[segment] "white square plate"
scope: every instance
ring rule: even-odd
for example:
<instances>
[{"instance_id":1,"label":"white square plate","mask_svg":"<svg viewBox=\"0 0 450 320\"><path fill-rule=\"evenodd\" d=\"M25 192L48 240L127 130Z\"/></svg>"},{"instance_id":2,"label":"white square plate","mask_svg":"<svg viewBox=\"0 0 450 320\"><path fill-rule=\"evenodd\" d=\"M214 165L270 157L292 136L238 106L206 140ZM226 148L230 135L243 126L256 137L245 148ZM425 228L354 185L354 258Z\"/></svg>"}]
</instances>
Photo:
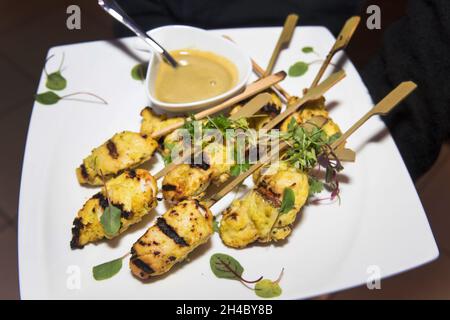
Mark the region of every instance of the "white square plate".
<instances>
[{"instance_id":1,"label":"white square plate","mask_svg":"<svg viewBox=\"0 0 450 320\"><path fill-rule=\"evenodd\" d=\"M57 54L47 65L49 71L57 69L61 55L65 52L64 75L69 81L63 95L82 90L92 92L109 101L108 106L65 100L49 107L35 103L28 135L22 177L19 214L19 249L21 298L29 299L253 299L257 296L238 282L216 278L209 268L209 257L218 252L230 254L240 261L248 278L264 277L275 279L284 266L285 272L281 281L282 299L306 298L366 283L375 269L384 277L405 271L435 259L438 255L438 250L425 214L413 184L395 145L380 119L372 119L348 141L348 146L357 151L357 162L345 165L346 182L341 183L342 204L318 205L304 208L288 241L281 245L256 245L243 250L236 250L225 247L217 234L205 245L192 254L189 259L164 276L144 284L132 276L125 263L120 273L111 279L99 282L93 280L91 266L122 256L154 220L155 213L111 243L104 242L73 251L69 247L72 221L82 205L97 189L79 187L74 170L91 150L117 132L124 130L138 131L140 124L139 112L147 103L143 84L130 78L130 70L137 62L136 57L145 58L146 54L136 50L136 38L128 38L118 42L101 41L53 47L48 54ZM345 130L374 104L351 61L346 60L343 65L348 76L325 95L333 118ZM302 27L297 29L290 47L282 52L274 71L287 70L297 60L309 62L323 58L335 40L327 29L320 27ZM229 35L259 63L265 65L280 33L280 28L249 28L211 31ZM292 94L298 94L311 83L321 63L314 63L303 77L293 78L287 77L281 85ZM217 214L231 202L235 195L231 193L212 209ZM163 166L159 155L151 163L151 172L155 173ZM301 52L303 46L312 46L321 57ZM46 91L44 72L37 92ZM79 277L79 288L73 286L74 277ZM161 203L156 212L161 215L165 210Z\"/></svg>"}]
</instances>

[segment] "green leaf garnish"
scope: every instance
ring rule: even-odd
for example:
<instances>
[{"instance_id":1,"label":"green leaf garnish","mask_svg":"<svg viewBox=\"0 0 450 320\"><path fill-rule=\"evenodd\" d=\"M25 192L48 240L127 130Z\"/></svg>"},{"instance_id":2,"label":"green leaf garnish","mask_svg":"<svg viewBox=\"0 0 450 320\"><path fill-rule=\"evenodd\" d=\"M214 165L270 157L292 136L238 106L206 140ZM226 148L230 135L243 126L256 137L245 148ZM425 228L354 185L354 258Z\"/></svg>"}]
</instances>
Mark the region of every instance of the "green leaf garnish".
<instances>
[{"instance_id":1,"label":"green leaf garnish","mask_svg":"<svg viewBox=\"0 0 450 320\"><path fill-rule=\"evenodd\" d=\"M44 105L50 105L55 104L62 99L60 96L53 92L49 91L35 95L35 100L40 103Z\"/></svg>"},{"instance_id":2,"label":"green leaf garnish","mask_svg":"<svg viewBox=\"0 0 450 320\"><path fill-rule=\"evenodd\" d=\"M274 282L268 279L263 279L256 283L255 288L255 292L259 297L266 298L272 298L280 296L282 292L282 290L278 282Z\"/></svg>"},{"instance_id":3,"label":"green leaf garnish","mask_svg":"<svg viewBox=\"0 0 450 320\"><path fill-rule=\"evenodd\" d=\"M314 52L314 48L309 46L305 47L303 47L302 50L302 52L308 54L308 53L312 53Z\"/></svg>"},{"instance_id":4,"label":"green leaf garnish","mask_svg":"<svg viewBox=\"0 0 450 320\"><path fill-rule=\"evenodd\" d=\"M94 279L98 281L108 279L112 277L118 273L121 270L122 266L122 259L124 258L120 258L95 266L94 266L92 270Z\"/></svg>"},{"instance_id":5,"label":"green leaf garnish","mask_svg":"<svg viewBox=\"0 0 450 320\"><path fill-rule=\"evenodd\" d=\"M220 229L219 224L219 222L215 219L214 218L213 224L213 228L214 232L217 232L218 233Z\"/></svg>"},{"instance_id":6,"label":"green leaf garnish","mask_svg":"<svg viewBox=\"0 0 450 320\"><path fill-rule=\"evenodd\" d=\"M309 183L309 196L311 196L317 193L318 193L322 192L324 188L324 184L321 181L314 177L310 176L308 177Z\"/></svg>"},{"instance_id":7,"label":"green leaf garnish","mask_svg":"<svg viewBox=\"0 0 450 320\"><path fill-rule=\"evenodd\" d=\"M298 61L290 67L288 71L288 75L292 77L297 77L302 76L307 72L309 68L309 64L306 63L302 61Z\"/></svg>"},{"instance_id":8,"label":"green leaf garnish","mask_svg":"<svg viewBox=\"0 0 450 320\"><path fill-rule=\"evenodd\" d=\"M290 188L285 188L283 192L283 197L279 213L281 214L285 214L292 210L295 204L295 195L294 191Z\"/></svg>"},{"instance_id":9,"label":"green leaf garnish","mask_svg":"<svg viewBox=\"0 0 450 320\"><path fill-rule=\"evenodd\" d=\"M215 253L217 254L212 255L210 259L210 266L213 273L219 278L241 280L244 269L240 263L237 260L230 256L225 254Z\"/></svg>"},{"instance_id":10,"label":"green leaf garnish","mask_svg":"<svg viewBox=\"0 0 450 320\"><path fill-rule=\"evenodd\" d=\"M242 164L235 164L231 166L230 171L231 176L238 176L242 173L246 171L250 168L250 164L248 163L244 163Z\"/></svg>"},{"instance_id":11,"label":"green leaf garnish","mask_svg":"<svg viewBox=\"0 0 450 320\"><path fill-rule=\"evenodd\" d=\"M42 93L38 94L35 95L35 100L39 103L46 105L51 105L55 104L61 100L65 99L67 100L71 99L71 97L78 95L87 95L95 98L97 101L90 100L84 99L73 99L71 100L81 101L85 102L90 103L108 104L107 101L100 97L94 94L87 92L79 92L68 94L63 96L59 96L59 95L51 91L47 91Z\"/></svg>"},{"instance_id":12,"label":"green leaf garnish","mask_svg":"<svg viewBox=\"0 0 450 320\"><path fill-rule=\"evenodd\" d=\"M343 135L339 132L336 133L329 137L328 142L326 142L330 145L332 144L342 136Z\"/></svg>"},{"instance_id":13,"label":"green leaf garnish","mask_svg":"<svg viewBox=\"0 0 450 320\"><path fill-rule=\"evenodd\" d=\"M140 63L134 66L131 71L131 77L135 80L143 81L145 79L148 67L148 62L142 62L144 63Z\"/></svg>"},{"instance_id":14,"label":"green leaf garnish","mask_svg":"<svg viewBox=\"0 0 450 320\"><path fill-rule=\"evenodd\" d=\"M111 237L116 236L121 226L121 210L113 205L111 204L107 207L106 207L102 215L101 216L100 221L105 233L108 237Z\"/></svg>"},{"instance_id":15,"label":"green leaf garnish","mask_svg":"<svg viewBox=\"0 0 450 320\"><path fill-rule=\"evenodd\" d=\"M46 86L48 89L55 90L61 90L65 89L67 85L67 81L62 75L60 71L56 71L47 75Z\"/></svg>"}]
</instances>

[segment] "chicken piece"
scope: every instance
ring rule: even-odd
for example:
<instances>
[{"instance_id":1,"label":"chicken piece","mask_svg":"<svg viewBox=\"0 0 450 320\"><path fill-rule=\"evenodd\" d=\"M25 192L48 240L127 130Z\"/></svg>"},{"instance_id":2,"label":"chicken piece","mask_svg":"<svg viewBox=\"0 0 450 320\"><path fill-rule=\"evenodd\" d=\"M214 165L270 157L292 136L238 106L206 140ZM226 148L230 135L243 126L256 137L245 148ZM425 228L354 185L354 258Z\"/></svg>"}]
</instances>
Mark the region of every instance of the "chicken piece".
<instances>
[{"instance_id":1,"label":"chicken piece","mask_svg":"<svg viewBox=\"0 0 450 320\"><path fill-rule=\"evenodd\" d=\"M159 131L169 126L176 124L183 124L185 120L183 117L178 117L168 118L164 115L156 115L150 107L147 107L142 110L140 114L142 117L141 126L140 130L141 134L150 136L154 133Z\"/></svg>"},{"instance_id":2,"label":"chicken piece","mask_svg":"<svg viewBox=\"0 0 450 320\"><path fill-rule=\"evenodd\" d=\"M171 160L167 162L171 162L175 159L172 159L173 155L178 156L182 154L184 147L184 140L183 131L182 129L178 129L165 136L163 141L161 153L164 158ZM191 139L190 135L188 139Z\"/></svg>"},{"instance_id":3,"label":"chicken piece","mask_svg":"<svg viewBox=\"0 0 450 320\"><path fill-rule=\"evenodd\" d=\"M320 116L327 118L329 117L329 114L325 106L325 99L322 95L322 97L316 100L309 101L304 104L300 111L300 115L303 121L307 121L313 117Z\"/></svg>"},{"instance_id":4,"label":"chicken piece","mask_svg":"<svg viewBox=\"0 0 450 320\"><path fill-rule=\"evenodd\" d=\"M207 242L213 233L213 215L209 209L203 204L196 200L185 200L174 206L157 219L156 223L148 229L144 235L134 244L131 250L131 256L129 265L132 273L137 277L144 280L168 272L175 264L184 260L188 254L201 245Z\"/></svg>"},{"instance_id":5,"label":"chicken piece","mask_svg":"<svg viewBox=\"0 0 450 320\"><path fill-rule=\"evenodd\" d=\"M321 117L328 118L329 114L325 106L325 97L318 98L320 99L306 102L302 107L300 111L295 112L290 116L283 121L280 127L280 131L285 132L288 130L288 126L292 118L294 118L298 124L304 123L314 117ZM292 97L288 102L289 106L294 104L300 99L297 97Z\"/></svg>"},{"instance_id":6,"label":"chicken piece","mask_svg":"<svg viewBox=\"0 0 450 320\"><path fill-rule=\"evenodd\" d=\"M176 203L186 199L199 199L203 197L208 186L209 186L212 172L207 164L198 165L192 164L179 164L164 177L162 184L162 190L164 199L172 203Z\"/></svg>"},{"instance_id":7,"label":"chicken piece","mask_svg":"<svg viewBox=\"0 0 450 320\"><path fill-rule=\"evenodd\" d=\"M280 131L283 132L287 132L288 130L289 125L293 119L295 120L297 124L301 124L303 121L303 120L298 112L295 112L283 121L280 127Z\"/></svg>"},{"instance_id":8,"label":"chicken piece","mask_svg":"<svg viewBox=\"0 0 450 320\"><path fill-rule=\"evenodd\" d=\"M76 170L77 178L80 184L99 185L103 184L102 174L105 179L109 179L127 169L132 169L150 159L158 145L156 141L148 136L133 132L126 131L116 134L110 139L99 147L93 149L91 153Z\"/></svg>"},{"instance_id":9,"label":"chicken piece","mask_svg":"<svg viewBox=\"0 0 450 320\"><path fill-rule=\"evenodd\" d=\"M202 162L198 164L194 163L190 164L179 164L164 177L162 184L163 195L164 199L172 203L176 203L186 199L199 199L203 197L210 183L219 184L224 182L230 177L230 170L233 162L227 154L227 149L222 143L209 143L204 149L202 155Z\"/></svg>"},{"instance_id":10,"label":"chicken piece","mask_svg":"<svg viewBox=\"0 0 450 320\"><path fill-rule=\"evenodd\" d=\"M272 100L258 112L255 116L248 119L249 127L258 130L262 129L267 123L281 112L282 107L282 103L280 99L277 94L272 91L267 91L271 94ZM236 105L230 112L230 115L233 115L243 107L245 103Z\"/></svg>"},{"instance_id":11,"label":"chicken piece","mask_svg":"<svg viewBox=\"0 0 450 320\"><path fill-rule=\"evenodd\" d=\"M107 194L104 187L86 202L73 222L71 248L83 248L86 244L98 241L106 237L105 233L101 224L100 219L105 209L109 205L107 195L108 194L111 204L121 210L121 226L118 234L122 233L132 225L137 223L157 205L156 195L158 190L155 178L146 170L140 169L126 171L117 177L106 182Z\"/></svg>"},{"instance_id":12,"label":"chicken piece","mask_svg":"<svg viewBox=\"0 0 450 320\"><path fill-rule=\"evenodd\" d=\"M228 246L236 248L242 248L247 246L254 241L265 242L275 241L284 239L291 233L291 226L300 210L307 200L309 189L308 178L307 174L291 166L285 162L278 162L271 165L258 173L254 178L257 181L255 187L241 199L233 201L230 207L224 211L220 224L219 233L224 243ZM291 188L295 196L294 207L288 212L280 215L279 212L285 188Z\"/></svg>"}]
</instances>

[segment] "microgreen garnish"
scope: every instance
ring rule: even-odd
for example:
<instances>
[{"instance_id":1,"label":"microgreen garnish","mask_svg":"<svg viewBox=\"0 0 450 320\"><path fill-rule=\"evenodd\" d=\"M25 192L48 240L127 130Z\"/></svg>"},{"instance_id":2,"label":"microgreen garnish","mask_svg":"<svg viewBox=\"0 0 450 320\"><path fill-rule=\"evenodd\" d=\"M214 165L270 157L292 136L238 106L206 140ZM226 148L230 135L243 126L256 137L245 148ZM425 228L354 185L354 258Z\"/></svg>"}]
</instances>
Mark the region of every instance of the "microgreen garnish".
<instances>
[{"instance_id":1,"label":"microgreen garnish","mask_svg":"<svg viewBox=\"0 0 450 320\"><path fill-rule=\"evenodd\" d=\"M299 77L304 75L309 69L309 64L300 60L289 67L288 71L288 75L291 77Z\"/></svg>"},{"instance_id":2,"label":"microgreen garnish","mask_svg":"<svg viewBox=\"0 0 450 320\"><path fill-rule=\"evenodd\" d=\"M324 185L321 181L316 178L312 176L310 176L308 177L309 187L309 197L313 196L314 194L321 193L323 190L324 189Z\"/></svg>"},{"instance_id":3,"label":"microgreen garnish","mask_svg":"<svg viewBox=\"0 0 450 320\"><path fill-rule=\"evenodd\" d=\"M148 62L141 62L143 63L136 64L131 70L131 77L135 80L142 81L145 79L148 67Z\"/></svg>"},{"instance_id":4,"label":"microgreen garnish","mask_svg":"<svg viewBox=\"0 0 450 320\"><path fill-rule=\"evenodd\" d=\"M279 284L280 281L284 271L284 269L283 268L277 280L273 281L272 281L268 279L263 279L256 283L255 288L255 292L259 297L266 298L272 298L280 296L282 292L282 290Z\"/></svg>"},{"instance_id":5,"label":"microgreen garnish","mask_svg":"<svg viewBox=\"0 0 450 320\"><path fill-rule=\"evenodd\" d=\"M230 119L223 115L219 115L214 117L207 117L206 121L197 121L194 116L191 115L185 123L182 128L186 130L193 139L195 139L195 132L200 132L204 130L217 130L228 139L235 139L241 134L249 129L249 125L247 119L241 118L234 120ZM246 142L241 139L237 140L239 146L234 149L234 158L236 163L230 167L230 173L232 176L236 176L249 169L250 165L246 160L243 150L246 150L240 145ZM203 142L207 144L208 140ZM247 134L244 138L248 138Z\"/></svg>"},{"instance_id":6,"label":"microgreen garnish","mask_svg":"<svg viewBox=\"0 0 450 320\"><path fill-rule=\"evenodd\" d=\"M285 188L283 192L283 196L282 201L279 212L280 215L285 214L292 210L295 204L295 195L294 191L290 188Z\"/></svg>"},{"instance_id":7,"label":"microgreen garnish","mask_svg":"<svg viewBox=\"0 0 450 320\"><path fill-rule=\"evenodd\" d=\"M44 66L44 73L45 71L47 77L46 82L46 86L48 89L55 90L62 90L66 88L67 84L67 80L62 76L61 71L63 65L64 59L64 53L63 53L61 62L59 67L57 71L50 73L49 74ZM46 63L51 59L54 55L52 55L47 59Z\"/></svg>"},{"instance_id":8,"label":"microgreen garnish","mask_svg":"<svg viewBox=\"0 0 450 320\"><path fill-rule=\"evenodd\" d=\"M250 163L246 162L245 163L241 163L235 164L231 166L230 171L231 176L238 176L242 173L246 171L250 168Z\"/></svg>"},{"instance_id":9,"label":"microgreen garnish","mask_svg":"<svg viewBox=\"0 0 450 320\"><path fill-rule=\"evenodd\" d=\"M331 192L331 200L339 196L339 185L337 177L337 173L343 169L342 165L333 151L330 145L339 138L341 134L337 133L330 137L320 128L308 122L308 128L298 124L293 118L288 126L288 131L282 134L282 139L289 143L290 147L283 156L285 161L305 172L309 173L310 170L318 166L325 169L325 183L310 175L309 180L310 187L309 196L319 193L325 188Z\"/></svg>"},{"instance_id":10,"label":"microgreen garnish","mask_svg":"<svg viewBox=\"0 0 450 320\"><path fill-rule=\"evenodd\" d=\"M280 296L282 291L279 282L283 273L283 269L279 277L276 281L265 279L261 276L259 279L252 281L245 280L242 276L244 269L240 263L234 258L226 254L216 253L210 257L210 266L212 271L216 277L226 279L237 280L244 284L247 288L252 289L248 284L255 284L254 291L259 297L266 298L270 298Z\"/></svg>"},{"instance_id":11,"label":"microgreen garnish","mask_svg":"<svg viewBox=\"0 0 450 320\"><path fill-rule=\"evenodd\" d=\"M118 273L121 269L123 264L122 260L126 258L130 253L128 253L123 256L117 259L112 260L93 267L92 272L94 279L98 281L108 279L112 277Z\"/></svg>"},{"instance_id":12,"label":"microgreen garnish","mask_svg":"<svg viewBox=\"0 0 450 320\"><path fill-rule=\"evenodd\" d=\"M122 258L119 258L93 267L93 271L92 269L94 279L98 281L108 279L112 277L120 271L122 267Z\"/></svg>"},{"instance_id":13,"label":"microgreen garnish","mask_svg":"<svg viewBox=\"0 0 450 320\"><path fill-rule=\"evenodd\" d=\"M245 280L242 276L244 269L238 261L232 257L225 254L217 253L212 255L210 259L210 266L213 273L219 278L231 279L238 280L245 283L255 283L262 279L262 277L258 278L259 279L253 281Z\"/></svg>"},{"instance_id":14,"label":"microgreen garnish","mask_svg":"<svg viewBox=\"0 0 450 320\"><path fill-rule=\"evenodd\" d=\"M308 54L308 53L312 53L314 52L314 48L310 46L307 46L302 48L302 52Z\"/></svg>"},{"instance_id":15,"label":"microgreen garnish","mask_svg":"<svg viewBox=\"0 0 450 320\"><path fill-rule=\"evenodd\" d=\"M35 100L39 103L43 104L44 105L51 105L55 104L61 100L72 100L85 102L92 103L98 103L108 105L107 101L96 95L88 92L78 92L61 96L51 91L47 91L42 93L38 94L35 95ZM70 97L75 96L77 95L89 95L99 100L97 101L81 99L75 99Z\"/></svg>"},{"instance_id":16,"label":"microgreen garnish","mask_svg":"<svg viewBox=\"0 0 450 320\"><path fill-rule=\"evenodd\" d=\"M199 130L214 129L219 130L224 136L227 130L231 129L238 130L236 129L249 130L249 124L245 118L241 118L236 120L232 120L223 115L219 115L214 117L207 117L207 120L203 122L196 120L194 116L190 115L187 120L184 124L182 128L187 130L189 134L193 137L195 130Z\"/></svg>"},{"instance_id":17,"label":"microgreen garnish","mask_svg":"<svg viewBox=\"0 0 450 320\"><path fill-rule=\"evenodd\" d=\"M52 105L57 103L61 100L71 100L91 103L108 104L106 100L92 93L88 92L77 92L61 96L52 91L46 91L35 95L35 101L41 104L46 105ZM62 76L61 72L64 60L64 53L59 67L57 71L50 73L47 72L46 66L44 66L44 71L46 75L46 88L57 91L65 89L67 85L67 80ZM89 100L77 98L73 97L79 95L87 95L95 98L95 100ZM55 56L51 55L46 61L46 63Z\"/></svg>"},{"instance_id":18,"label":"microgreen garnish","mask_svg":"<svg viewBox=\"0 0 450 320\"><path fill-rule=\"evenodd\" d=\"M214 218L213 225L213 231L215 232L219 232L219 228L220 229L218 220Z\"/></svg>"}]
</instances>

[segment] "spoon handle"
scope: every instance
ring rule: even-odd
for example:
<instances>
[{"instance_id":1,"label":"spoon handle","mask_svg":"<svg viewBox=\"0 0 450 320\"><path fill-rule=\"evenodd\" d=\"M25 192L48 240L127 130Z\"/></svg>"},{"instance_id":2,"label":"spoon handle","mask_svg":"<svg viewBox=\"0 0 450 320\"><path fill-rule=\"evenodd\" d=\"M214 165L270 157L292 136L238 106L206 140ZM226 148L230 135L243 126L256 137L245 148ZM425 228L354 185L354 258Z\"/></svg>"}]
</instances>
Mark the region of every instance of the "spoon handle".
<instances>
[{"instance_id":1,"label":"spoon handle","mask_svg":"<svg viewBox=\"0 0 450 320\"><path fill-rule=\"evenodd\" d=\"M98 4L109 14L125 26L132 31L140 38L144 41L155 51L165 59L168 63L174 67L178 65L175 59L162 47L136 24L118 4L113 0L98 0Z\"/></svg>"}]
</instances>

